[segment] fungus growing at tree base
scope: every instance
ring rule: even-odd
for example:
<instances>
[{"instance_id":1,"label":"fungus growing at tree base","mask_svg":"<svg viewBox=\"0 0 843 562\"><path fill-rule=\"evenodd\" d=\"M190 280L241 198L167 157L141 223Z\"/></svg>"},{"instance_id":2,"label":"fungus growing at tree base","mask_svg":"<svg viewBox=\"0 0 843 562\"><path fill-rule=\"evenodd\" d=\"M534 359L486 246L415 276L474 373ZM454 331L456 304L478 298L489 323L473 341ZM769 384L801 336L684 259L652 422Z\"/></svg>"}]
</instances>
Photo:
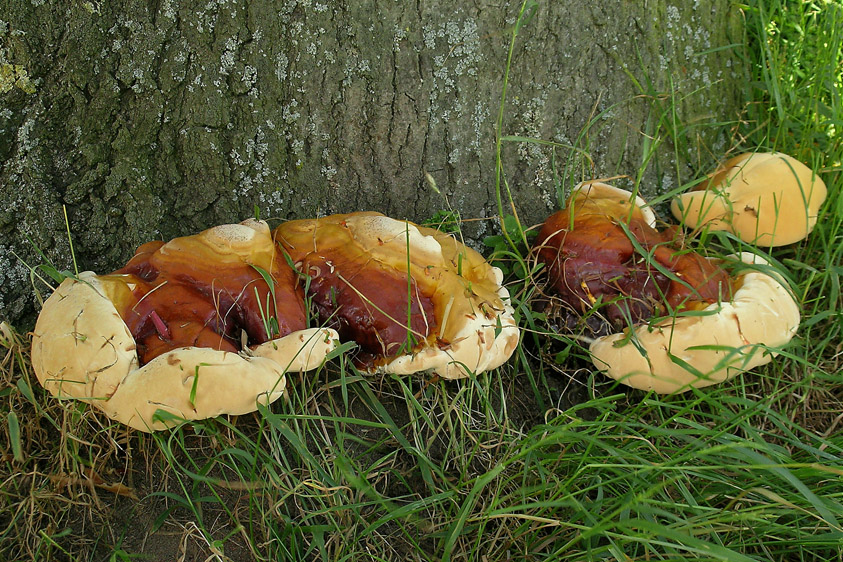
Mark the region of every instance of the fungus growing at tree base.
<instances>
[{"instance_id":1,"label":"fungus growing at tree base","mask_svg":"<svg viewBox=\"0 0 843 562\"><path fill-rule=\"evenodd\" d=\"M362 349L356 360L360 367L369 370L400 374L430 370L445 378L459 378L495 368L508 359L518 343L519 333L500 270L489 265L481 255L445 233L370 211L282 223L275 231L276 240L307 279L307 292L321 321L337 330L343 339L357 342Z\"/></svg>"},{"instance_id":2,"label":"fungus growing at tree base","mask_svg":"<svg viewBox=\"0 0 843 562\"><path fill-rule=\"evenodd\" d=\"M680 195L671 202L671 213L689 228L705 228L715 231L723 230L733 233L743 241L761 246L780 246L804 240L815 226L821 205L826 199L827 189L823 181L809 168L794 158L782 153L747 153L729 159L704 182L691 191Z\"/></svg>"},{"instance_id":3,"label":"fungus growing at tree base","mask_svg":"<svg viewBox=\"0 0 843 562\"><path fill-rule=\"evenodd\" d=\"M482 256L443 233L373 213L356 213L308 221L293 221L281 225L273 234L262 220L219 226L191 236L143 244L125 267L105 276L87 272L65 279L45 303L33 333L32 363L40 383L57 397L83 400L103 410L109 417L143 431L163 429L185 420L251 412L285 394L286 374L318 368L341 339L356 342L362 351L355 359L366 370L402 374L431 370L444 378L459 378L497 367L509 358L518 342L519 333L500 270L489 265ZM307 327L310 312L321 327Z\"/></svg>"},{"instance_id":4,"label":"fungus growing at tree base","mask_svg":"<svg viewBox=\"0 0 843 562\"><path fill-rule=\"evenodd\" d=\"M645 202L630 193L598 182L591 182L575 187L565 209L555 213L543 224L532 250L538 262L546 265L547 293L561 300L572 312L605 318L605 324L592 328L597 336L589 348L593 365L627 386L664 393L678 392L719 382L739 372L768 362L772 354L766 350L784 345L792 338L799 323L799 309L780 278L757 269L731 277L723 260L712 260L682 247L672 230L656 231L654 216L647 210ZM744 262L766 266L762 259L749 253L740 256Z\"/></svg>"},{"instance_id":5,"label":"fungus growing at tree base","mask_svg":"<svg viewBox=\"0 0 843 562\"><path fill-rule=\"evenodd\" d=\"M88 271L64 280L45 303L33 333L32 364L40 383L57 397L83 400L103 410L109 417L143 431L163 429L186 419L201 419L224 414L242 414L256 410L258 403L268 404L284 394L286 373L316 369L338 342L337 334L328 328L306 328L304 306L295 284L295 275L277 254L267 224L248 220L240 225L225 225L166 243L144 244L125 268L104 277Z\"/></svg>"}]
</instances>

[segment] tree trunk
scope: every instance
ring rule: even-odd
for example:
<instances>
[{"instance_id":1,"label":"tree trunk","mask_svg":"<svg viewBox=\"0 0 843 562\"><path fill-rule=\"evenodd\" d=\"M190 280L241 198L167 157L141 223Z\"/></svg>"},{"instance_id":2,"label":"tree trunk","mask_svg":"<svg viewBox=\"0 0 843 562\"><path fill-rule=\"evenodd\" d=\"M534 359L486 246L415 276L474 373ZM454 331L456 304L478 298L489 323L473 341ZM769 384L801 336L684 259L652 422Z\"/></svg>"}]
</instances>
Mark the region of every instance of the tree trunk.
<instances>
[{"instance_id":1,"label":"tree trunk","mask_svg":"<svg viewBox=\"0 0 843 562\"><path fill-rule=\"evenodd\" d=\"M513 2L295 0L240 3L223 0L74 1L2 0L0 32L0 316L26 326L32 322L36 302L27 267L41 262L35 246L60 268L71 268L72 259L63 211L65 205L78 268L106 272L122 265L143 241L189 234L216 224L243 220L259 211L262 218L287 219L372 209L418 222L451 205L467 220L462 231L473 245L496 230L496 130L509 46L522 4ZM503 174L523 224L542 221L577 180L645 171L641 187L645 194L663 194L707 168L729 144L722 122L736 120L741 104L740 59L729 46L742 40L740 13L727 0L696 0L691 8L685 2L608 0L599 4L550 0L528 6L518 28L503 114L503 134L559 143L503 141ZM434 179L441 193L428 186L426 174ZM674 117L683 127L672 131Z\"/></svg>"}]
</instances>

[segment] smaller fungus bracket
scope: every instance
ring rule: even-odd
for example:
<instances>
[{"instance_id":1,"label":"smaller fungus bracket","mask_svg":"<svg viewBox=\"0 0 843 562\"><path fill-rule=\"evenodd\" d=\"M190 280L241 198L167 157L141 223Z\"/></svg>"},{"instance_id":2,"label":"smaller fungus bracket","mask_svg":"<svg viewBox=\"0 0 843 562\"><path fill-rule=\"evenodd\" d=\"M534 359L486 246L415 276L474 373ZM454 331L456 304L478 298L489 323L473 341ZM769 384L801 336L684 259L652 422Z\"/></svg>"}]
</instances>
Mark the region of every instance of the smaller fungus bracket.
<instances>
[{"instance_id":1,"label":"smaller fungus bracket","mask_svg":"<svg viewBox=\"0 0 843 562\"><path fill-rule=\"evenodd\" d=\"M538 262L547 264L548 294L561 300L566 307L583 315L598 311L607 317L589 348L594 366L628 386L663 393L679 392L720 382L740 372L769 362L777 349L789 342L799 325L799 309L782 278L771 272L762 258L748 252L738 256L738 260L754 267L730 276L726 261L707 258L684 247L671 230L659 231L630 206L641 207L645 205L624 191L589 183L589 189L574 189L566 209L553 214L543 225L533 249Z\"/></svg>"},{"instance_id":2,"label":"smaller fungus bracket","mask_svg":"<svg viewBox=\"0 0 843 562\"><path fill-rule=\"evenodd\" d=\"M822 205L827 195L827 189L821 178L809 167L786 154L757 152L741 154L728 160L696 188L677 197L671 202L671 213L688 228L731 232L746 242L768 247L782 246L803 240L814 229Z\"/></svg>"}]
</instances>

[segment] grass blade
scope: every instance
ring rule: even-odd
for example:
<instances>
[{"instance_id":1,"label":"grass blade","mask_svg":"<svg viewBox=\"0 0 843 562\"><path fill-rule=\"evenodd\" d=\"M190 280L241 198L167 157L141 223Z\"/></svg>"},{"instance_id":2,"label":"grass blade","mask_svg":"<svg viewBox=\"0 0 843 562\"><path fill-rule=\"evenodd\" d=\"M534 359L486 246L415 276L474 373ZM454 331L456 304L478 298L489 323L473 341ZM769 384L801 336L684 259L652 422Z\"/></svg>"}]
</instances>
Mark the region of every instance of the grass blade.
<instances>
[{"instance_id":1,"label":"grass blade","mask_svg":"<svg viewBox=\"0 0 843 562\"><path fill-rule=\"evenodd\" d=\"M20 435L20 426L17 414L13 411L10 411L8 415L7 420L10 442L14 458L16 462L21 463L24 461Z\"/></svg>"}]
</instances>

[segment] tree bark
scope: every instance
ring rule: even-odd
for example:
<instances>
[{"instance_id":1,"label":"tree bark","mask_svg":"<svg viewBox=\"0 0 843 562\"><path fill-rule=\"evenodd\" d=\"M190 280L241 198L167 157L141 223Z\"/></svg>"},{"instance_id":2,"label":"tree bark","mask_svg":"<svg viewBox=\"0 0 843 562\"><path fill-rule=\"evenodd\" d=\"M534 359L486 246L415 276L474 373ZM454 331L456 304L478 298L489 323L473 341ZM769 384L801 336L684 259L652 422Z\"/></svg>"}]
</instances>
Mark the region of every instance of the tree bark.
<instances>
[{"instance_id":1,"label":"tree bark","mask_svg":"<svg viewBox=\"0 0 843 562\"><path fill-rule=\"evenodd\" d=\"M290 219L357 210L373 210L418 222L451 205L467 220L462 231L473 245L496 230L496 128L509 46L522 4L514 2L294 0L239 3L223 0L73 1L19 0L0 8L0 303L0 317L30 326L36 306L28 268L41 262L37 247L60 268L71 268L72 259L62 207L66 208L78 268L106 272L121 266L144 241L190 234L219 223L241 221L259 210L261 218ZM503 112L503 134L559 143L503 142L503 174L523 224L541 222L577 180L645 171L640 186L645 195L663 194L707 168L728 145L723 122L736 119L741 105L741 62L731 45L742 42L741 14L727 0L696 0L690 8L685 2L608 0L599 4L560 0L529 4L518 28ZM426 173L435 180L441 194L429 188Z\"/></svg>"}]
</instances>

